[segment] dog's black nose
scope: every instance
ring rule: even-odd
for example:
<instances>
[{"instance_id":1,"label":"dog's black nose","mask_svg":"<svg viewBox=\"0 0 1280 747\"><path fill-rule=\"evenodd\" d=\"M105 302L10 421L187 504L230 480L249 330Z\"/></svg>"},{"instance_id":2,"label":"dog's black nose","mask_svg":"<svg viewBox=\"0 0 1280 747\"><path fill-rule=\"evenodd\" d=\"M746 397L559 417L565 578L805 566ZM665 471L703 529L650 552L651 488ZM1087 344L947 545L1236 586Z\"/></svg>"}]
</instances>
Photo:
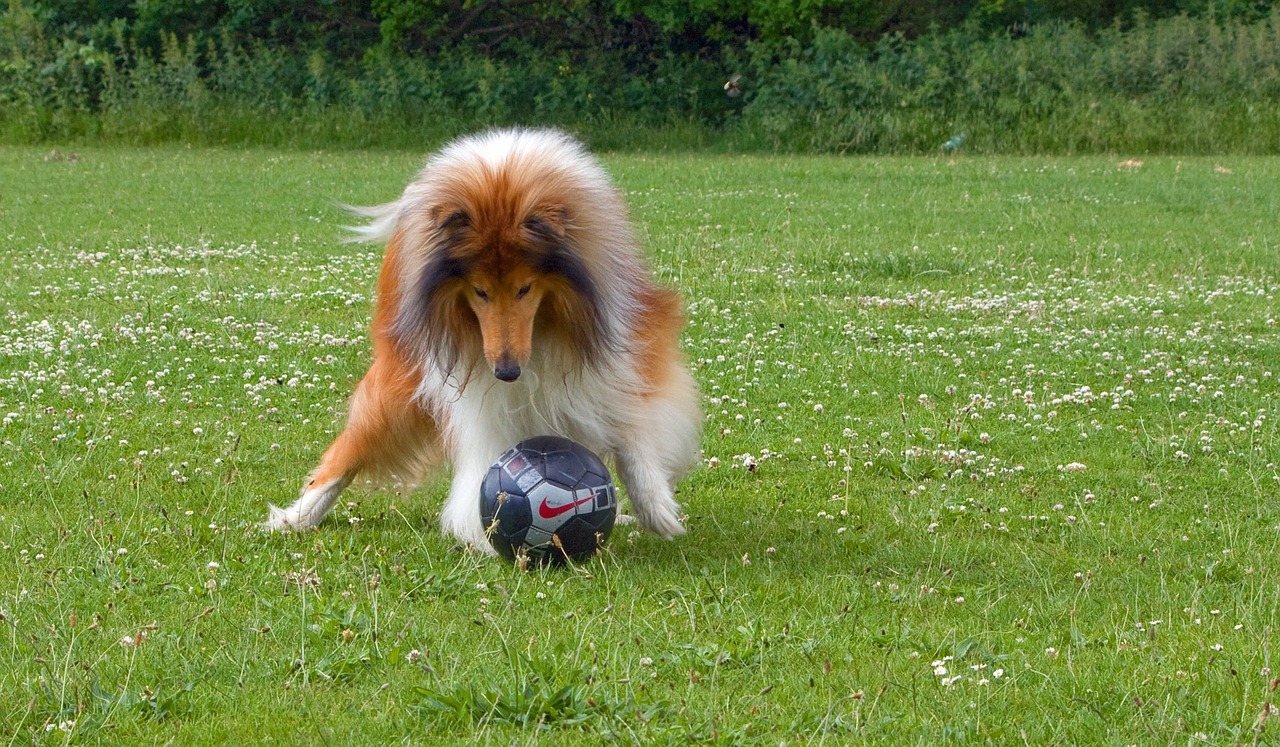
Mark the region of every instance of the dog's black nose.
<instances>
[{"instance_id":1,"label":"dog's black nose","mask_svg":"<svg viewBox=\"0 0 1280 747\"><path fill-rule=\"evenodd\" d=\"M505 382L513 382L517 380L521 373L521 367L513 360L502 360L495 366L494 373L497 378Z\"/></svg>"}]
</instances>

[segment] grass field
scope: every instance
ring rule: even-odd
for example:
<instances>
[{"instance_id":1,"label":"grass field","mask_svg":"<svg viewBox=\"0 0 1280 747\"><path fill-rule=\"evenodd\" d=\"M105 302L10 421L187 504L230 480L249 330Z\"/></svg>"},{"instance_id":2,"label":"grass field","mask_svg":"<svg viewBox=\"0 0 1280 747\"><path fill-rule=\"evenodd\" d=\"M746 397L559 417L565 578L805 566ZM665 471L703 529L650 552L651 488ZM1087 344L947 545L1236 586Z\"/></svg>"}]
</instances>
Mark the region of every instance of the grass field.
<instances>
[{"instance_id":1,"label":"grass field","mask_svg":"<svg viewBox=\"0 0 1280 747\"><path fill-rule=\"evenodd\" d=\"M368 204L396 196L422 154L83 149L73 153L0 148L0 696L3 743L574 744L1275 744L1280 738L1280 486L1276 372L1280 365L1280 159L1155 159L1121 168L1118 158L835 159L794 157L607 156L662 279L683 291L689 310L686 348L705 397L704 465L681 484L690 535L673 543L620 530L603 557L578 569L526 572L454 549L436 530L442 483L411 493L353 488L319 531L286 537L259 532L267 502L288 502L340 424L346 395L369 361L366 329L379 248L339 243L345 218L333 201Z\"/></svg>"}]
</instances>

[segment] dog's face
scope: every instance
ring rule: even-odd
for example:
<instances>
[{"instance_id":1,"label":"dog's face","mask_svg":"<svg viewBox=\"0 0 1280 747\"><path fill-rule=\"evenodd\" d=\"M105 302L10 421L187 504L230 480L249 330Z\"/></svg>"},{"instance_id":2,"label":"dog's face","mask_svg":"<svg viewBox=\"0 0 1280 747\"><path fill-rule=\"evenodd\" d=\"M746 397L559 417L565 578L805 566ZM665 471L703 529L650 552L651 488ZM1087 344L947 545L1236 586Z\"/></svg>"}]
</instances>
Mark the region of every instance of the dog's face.
<instances>
[{"instance_id":1,"label":"dog's face","mask_svg":"<svg viewBox=\"0 0 1280 747\"><path fill-rule=\"evenodd\" d=\"M594 289L579 255L567 241L565 227L567 211L558 207L543 207L530 210L480 210L474 206L443 211L437 230L438 245L436 259L427 274L428 296L456 299L451 329L471 328L466 337L477 334L487 365L499 381L516 382L534 354L536 330L543 326L583 341L595 329Z\"/></svg>"}]
</instances>

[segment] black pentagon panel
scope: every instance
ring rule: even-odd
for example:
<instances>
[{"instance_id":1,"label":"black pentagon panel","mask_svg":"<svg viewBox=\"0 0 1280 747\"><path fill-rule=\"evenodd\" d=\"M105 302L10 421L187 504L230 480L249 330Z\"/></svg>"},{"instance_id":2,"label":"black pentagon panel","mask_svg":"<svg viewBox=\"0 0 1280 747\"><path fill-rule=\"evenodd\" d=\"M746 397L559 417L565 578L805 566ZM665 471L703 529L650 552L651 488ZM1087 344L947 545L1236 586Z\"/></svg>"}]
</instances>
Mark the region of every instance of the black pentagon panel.
<instances>
[{"instance_id":1,"label":"black pentagon panel","mask_svg":"<svg viewBox=\"0 0 1280 747\"><path fill-rule=\"evenodd\" d=\"M587 473L587 469L578 453L573 450L556 450L546 454L546 470L545 474L547 478L562 485L571 490L577 487Z\"/></svg>"},{"instance_id":2,"label":"black pentagon panel","mask_svg":"<svg viewBox=\"0 0 1280 747\"><path fill-rule=\"evenodd\" d=\"M574 558L588 557L595 553L598 546L597 537L597 529L581 517L574 517L558 530L556 534L560 541L565 553Z\"/></svg>"},{"instance_id":3,"label":"black pentagon panel","mask_svg":"<svg viewBox=\"0 0 1280 747\"><path fill-rule=\"evenodd\" d=\"M608 469L601 463L598 467L594 467L589 468L587 474L585 474L582 480L582 485L591 485L593 486L603 484L611 481L611 476Z\"/></svg>"},{"instance_id":4,"label":"black pentagon panel","mask_svg":"<svg viewBox=\"0 0 1280 747\"><path fill-rule=\"evenodd\" d=\"M509 561L515 561L518 545L514 544L504 537L494 535L490 537L491 544L495 549L499 555Z\"/></svg>"},{"instance_id":5,"label":"black pentagon panel","mask_svg":"<svg viewBox=\"0 0 1280 747\"><path fill-rule=\"evenodd\" d=\"M616 503L614 503L615 508L611 509L588 511L579 514L578 518L592 525L595 530L603 534L604 538L608 538L616 521Z\"/></svg>"},{"instance_id":6,"label":"black pentagon panel","mask_svg":"<svg viewBox=\"0 0 1280 747\"><path fill-rule=\"evenodd\" d=\"M564 560L563 555L555 548L550 543L533 547L526 545L521 546L520 552L527 558L531 566L541 566L549 564L563 564Z\"/></svg>"},{"instance_id":7,"label":"black pentagon panel","mask_svg":"<svg viewBox=\"0 0 1280 747\"><path fill-rule=\"evenodd\" d=\"M608 468L598 456L591 452L583 448L582 453L584 464L587 472L584 476L584 481L589 481L596 485L611 482L611 476Z\"/></svg>"},{"instance_id":8,"label":"black pentagon panel","mask_svg":"<svg viewBox=\"0 0 1280 747\"><path fill-rule=\"evenodd\" d=\"M576 443L569 439L558 436L544 435L526 439L520 442L517 446L520 450L544 455L552 451L565 450L571 450Z\"/></svg>"},{"instance_id":9,"label":"black pentagon panel","mask_svg":"<svg viewBox=\"0 0 1280 747\"><path fill-rule=\"evenodd\" d=\"M499 494L500 507L497 513L497 517L503 530L503 534L509 537L514 537L514 532L522 530L531 523L531 512L529 502L514 494Z\"/></svg>"},{"instance_id":10,"label":"black pentagon panel","mask_svg":"<svg viewBox=\"0 0 1280 747\"><path fill-rule=\"evenodd\" d=\"M616 518L616 513L599 518L594 522L596 530L600 539L601 544L605 543L610 536L615 524Z\"/></svg>"},{"instance_id":11,"label":"black pentagon panel","mask_svg":"<svg viewBox=\"0 0 1280 747\"><path fill-rule=\"evenodd\" d=\"M502 471L494 465L485 475L480 488L481 514L486 524L492 520L498 509L498 497L509 492L508 488L502 484Z\"/></svg>"},{"instance_id":12,"label":"black pentagon panel","mask_svg":"<svg viewBox=\"0 0 1280 747\"><path fill-rule=\"evenodd\" d=\"M513 531L504 534L503 539L509 543L514 547L519 547L525 544L528 527L522 527Z\"/></svg>"}]
</instances>

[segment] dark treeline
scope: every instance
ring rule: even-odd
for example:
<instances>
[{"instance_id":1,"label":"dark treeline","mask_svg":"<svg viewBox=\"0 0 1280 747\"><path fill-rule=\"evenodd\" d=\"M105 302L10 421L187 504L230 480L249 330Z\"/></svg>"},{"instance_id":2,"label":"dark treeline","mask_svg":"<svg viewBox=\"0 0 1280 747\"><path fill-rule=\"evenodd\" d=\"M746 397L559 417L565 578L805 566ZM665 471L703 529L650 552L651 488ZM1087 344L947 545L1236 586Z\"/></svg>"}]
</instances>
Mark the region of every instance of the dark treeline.
<instances>
[{"instance_id":1,"label":"dark treeline","mask_svg":"<svg viewBox=\"0 0 1280 747\"><path fill-rule=\"evenodd\" d=\"M276 49L306 55L319 50L336 60L360 60L370 53L431 55L463 43L491 56L524 55L535 49L547 52L608 50L649 55L670 53L718 56L724 47L756 41L807 40L823 29L837 29L866 44L890 34L909 39L967 24L981 32L999 32L1051 22L1072 22L1094 29L1184 14L1256 21L1269 13L1270 0L813 0L805 3L774 0L361 0L25 0L10 0L10 16L28 10L45 32L61 38L107 46L120 31L153 54L161 52L167 34L183 39L228 41L242 45L267 44Z\"/></svg>"},{"instance_id":2,"label":"dark treeline","mask_svg":"<svg viewBox=\"0 0 1280 747\"><path fill-rule=\"evenodd\" d=\"M1280 147L1280 14L1269 0L803 0L426 0L11 0L0 18L0 141L235 142L309 146L417 145L465 129L494 124L552 124L569 127L604 146L719 143L732 147L853 152L923 152L961 133L968 149L1013 151L1144 150L1276 152Z\"/></svg>"}]
</instances>

